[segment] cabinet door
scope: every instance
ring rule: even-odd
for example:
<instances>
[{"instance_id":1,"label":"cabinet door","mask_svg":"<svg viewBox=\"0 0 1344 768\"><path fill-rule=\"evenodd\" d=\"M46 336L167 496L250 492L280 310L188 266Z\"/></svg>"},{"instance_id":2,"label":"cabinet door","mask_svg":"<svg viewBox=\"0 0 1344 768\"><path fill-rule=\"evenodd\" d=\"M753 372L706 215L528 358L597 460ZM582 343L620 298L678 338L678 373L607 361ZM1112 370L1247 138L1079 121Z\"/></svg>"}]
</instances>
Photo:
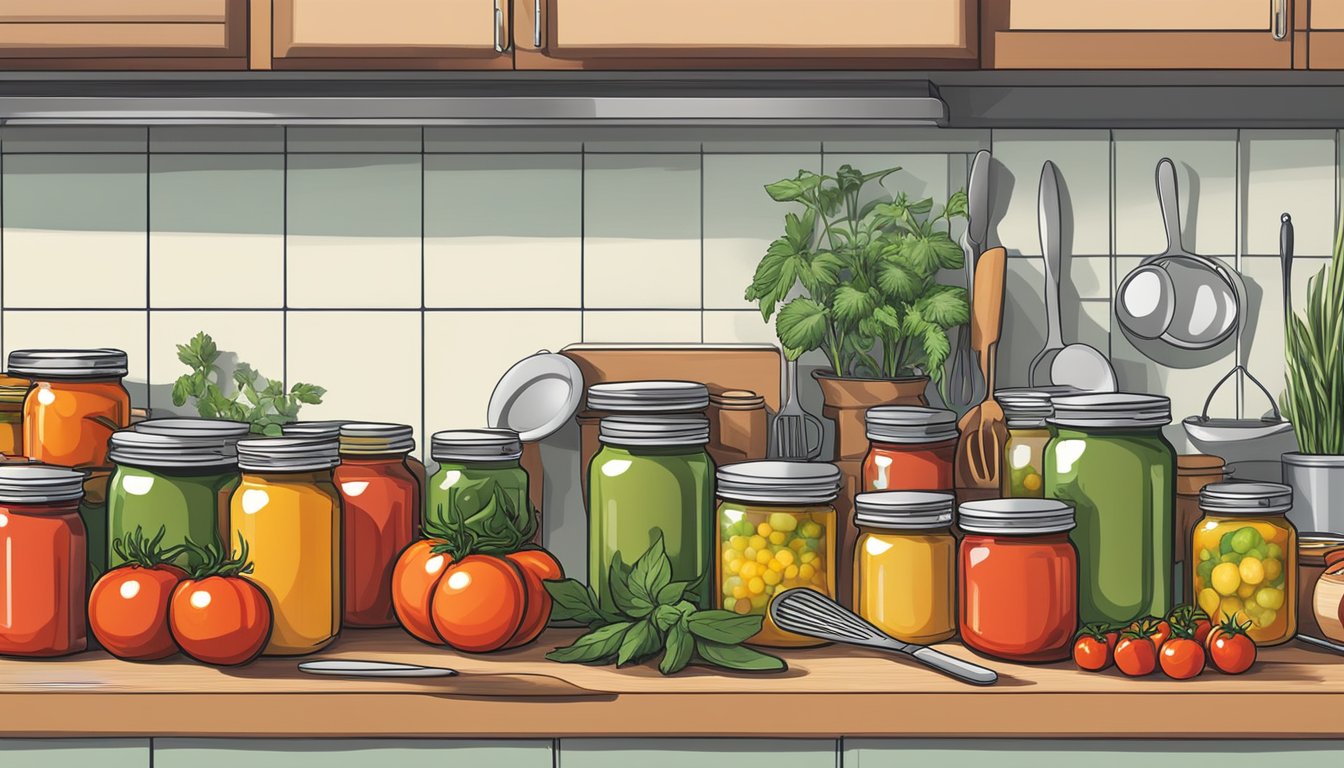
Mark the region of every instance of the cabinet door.
<instances>
[{"instance_id":1,"label":"cabinet door","mask_svg":"<svg viewBox=\"0 0 1344 768\"><path fill-rule=\"evenodd\" d=\"M299 0L273 0L273 68L282 69L512 69L507 0Z\"/></svg>"},{"instance_id":2,"label":"cabinet door","mask_svg":"<svg viewBox=\"0 0 1344 768\"><path fill-rule=\"evenodd\" d=\"M245 67L247 38L247 0L126 0L118 3L105 0L0 0L0 69L240 69Z\"/></svg>"},{"instance_id":3,"label":"cabinet door","mask_svg":"<svg viewBox=\"0 0 1344 768\"><path fill-rule=\"evenodd\" d=\"M1344 69L1344 0L1310 0L1308 11L1308 66L1312 69Z\"/></svg>"},{"instance_id":4,"label":"cabinet door","mask_svg":"<svg viewBox=\"0 0 1344 768\"><path fill-rule=\"evenodd\" d=\"M513 0L518 69L858 68L974 68L977 63L978 40L976 0L681 0L657 3L624 0Z\"/></svg>"},{"instance_id":5,"label":"cabinet door","mask_svg":"<svg viewBox=\"0 0 1344 768\"><path fill-rule=\"evenodd\" d=\"M982 62L987 69L1290 69L1293 65L1292 0L984 0L982 26L984 30Z\"/></svg>"}]
</instances>

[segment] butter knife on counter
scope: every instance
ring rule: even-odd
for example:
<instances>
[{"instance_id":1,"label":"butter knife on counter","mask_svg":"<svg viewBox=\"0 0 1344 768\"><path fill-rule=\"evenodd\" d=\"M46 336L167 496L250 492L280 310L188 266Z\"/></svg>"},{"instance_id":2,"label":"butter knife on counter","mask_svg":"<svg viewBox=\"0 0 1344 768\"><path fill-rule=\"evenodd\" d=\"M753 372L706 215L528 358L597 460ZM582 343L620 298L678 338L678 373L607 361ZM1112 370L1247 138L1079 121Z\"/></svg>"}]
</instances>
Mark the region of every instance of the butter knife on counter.
<instances>
[{"instance_id":1,"label":"butter knife on counter","mask_svg":"<svg viewBox=\"0 0 1344 768\"><path fill-rule=\"evenodd\" d=\"M318 675L354 677L395 678L421 678L455 676L458 671L448 668L389 662L361 660L315 660L299 663L298 668L301 672Z\"/></svg>"}]
</instances>

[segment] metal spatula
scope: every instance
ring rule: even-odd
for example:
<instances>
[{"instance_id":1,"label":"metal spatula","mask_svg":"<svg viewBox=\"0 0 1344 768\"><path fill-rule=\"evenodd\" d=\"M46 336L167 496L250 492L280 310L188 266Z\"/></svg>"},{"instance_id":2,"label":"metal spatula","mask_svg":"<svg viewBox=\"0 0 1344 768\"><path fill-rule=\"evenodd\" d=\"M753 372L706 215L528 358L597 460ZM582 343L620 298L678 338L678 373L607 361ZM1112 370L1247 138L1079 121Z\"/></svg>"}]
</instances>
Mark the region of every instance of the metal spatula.
<instances>
[{"instance_id":1,"label":"metal spatula","mask_svg":"<svg viewBox=\"0 0 1344 768\"><path fill-rule=\"evenodd\" d=\"M997 681L997 674L993 670L962 660L925 646L905 643L890 636L826 596L807 588L794 588L779 594L770 604L769 613L775 624L786 631L829 641L856 645L904 654L927 666L963 682L978 685L991 685Z\"/></svg>"}]
</instances>

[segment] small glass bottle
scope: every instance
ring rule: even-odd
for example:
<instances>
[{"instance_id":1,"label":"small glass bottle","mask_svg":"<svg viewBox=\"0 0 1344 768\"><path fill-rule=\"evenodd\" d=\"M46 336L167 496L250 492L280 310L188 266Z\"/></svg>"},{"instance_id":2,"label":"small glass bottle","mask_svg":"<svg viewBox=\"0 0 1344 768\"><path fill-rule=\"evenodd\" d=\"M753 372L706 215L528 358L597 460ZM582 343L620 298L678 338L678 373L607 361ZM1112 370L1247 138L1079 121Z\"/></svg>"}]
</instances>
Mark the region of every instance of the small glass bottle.
<instances>
[{"instance_id":1,"label":"small glass bottle","mask_svg":"<svg viewBox=\"0 0 1344 768\"><path fill-rule=\"evenodd\" d=\"M23 431L22 430L24 403L28 391L31 387L31 382L25 379L4 376L0 376L0 458L22 456Z\"/></svg>"},{"instance_id":2,"label":"small glass bottle","mask_svg":"<svg viewBox=\"0 0 1344 768\"><path fill-rule=\"evenodd\" d=\"M1044 498L1044 468L1045 450L1052 436L1046 420L1053 414L1050 392L1025 388L996 391L995 398L1003 409L1008 429L1008 437L1004 452L1004 466L1001 475L1001 492L1005 498Z\"/></svg>"}]
</instances>

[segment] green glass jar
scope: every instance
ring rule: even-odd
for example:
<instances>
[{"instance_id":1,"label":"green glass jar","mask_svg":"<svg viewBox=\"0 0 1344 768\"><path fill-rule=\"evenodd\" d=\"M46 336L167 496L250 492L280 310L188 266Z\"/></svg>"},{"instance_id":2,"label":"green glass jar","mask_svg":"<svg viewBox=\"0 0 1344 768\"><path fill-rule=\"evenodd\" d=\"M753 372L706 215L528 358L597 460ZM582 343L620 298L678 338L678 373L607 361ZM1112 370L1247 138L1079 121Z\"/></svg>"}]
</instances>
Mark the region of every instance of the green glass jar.
<instances>
[{"instance_id":1,"label":"green glass jar","mask_svg":"<svg viewBox=\"0 0 1344 768\"><path fill-rule=\"evenodd\" d=\"M709 421L701 415L632 415L606 417L599 423L602 446L589 466L589 583L605 607L615 607L608 580L612 566L618 557L628 568L661 536L671 563L673 580L691 582L696 590L685 597L703 608L711 608L713 589L710 577L713 538L714 466L705 448L709 438Z\"/></svg>"},{"instance_id":2,"label":"green glass jar","mask_svg":"<svg viewBox=\"0 0 1344 768\"><path fill-rule=\"evenodd\" d=\"M1052 414L1051 395L1048 391L1035 389L1009 389L996 391L995 398L1003 408L1008 430L1008 437L1004 452L1004 465L1001 474L1001 493L1004 498L1044 498L1044 455L1052 434L1046 422Z\"/></svg>"},{"instance_id":3,"label":"green glass jar","mask_svg":"<svg viewBox=\"0 0 1344 768\"><path fill-rule=\"evenodd\" d=\"M426 531L431 533L463 523L470 523L487 510L490 501L497 498L508 505L510 514L519 525L527 525L526 516L531 515L528 492L529 477L520 464L522 445L517 433L507 429L448 430L435 433L431 439L431 456L438 465L437 471L429 480L424 521Z\"/></svg>"},{"instance_id":4,"label":"green glass jar","mask_svg":"<svg viewBox=\"0 0 1344 768\"><path fill-rule=\"evenodd\" d=\"M134 429L115 432L110 441L110 457L115 465L107 490L107 539L104 544L109 568L126 563L115 544L117 540L139 531L149 539L163 529L162 547L180 546L189 540L199 546L223 547L221 534L227 518L228 498L239 482L235 444L250 431L247 424L199 419L164 419L143 422ZM196 564L200 556L183 552L175 561L186 568Z\"/></svg>"},{"instance_id":5,"label":"green glass jar","mask_svg":"<svg viewBox=\"0 0 1344 768\"><path fill-rule=\"evenodd\" d=\"M1045 453L1045 488L1047 496L1073 504L1077 521L1071 536L1079 554L1079 618L1082 623L1124 623L1146 616L1164 616L1171 609L1175 491L1175 451L1162 434L1162 427L1170 422L1170 399L1142 394L1116 393L1060 396L1053 399L1055 414L1050 421L1057 430Z\"/></svg>"}]
</instances>

